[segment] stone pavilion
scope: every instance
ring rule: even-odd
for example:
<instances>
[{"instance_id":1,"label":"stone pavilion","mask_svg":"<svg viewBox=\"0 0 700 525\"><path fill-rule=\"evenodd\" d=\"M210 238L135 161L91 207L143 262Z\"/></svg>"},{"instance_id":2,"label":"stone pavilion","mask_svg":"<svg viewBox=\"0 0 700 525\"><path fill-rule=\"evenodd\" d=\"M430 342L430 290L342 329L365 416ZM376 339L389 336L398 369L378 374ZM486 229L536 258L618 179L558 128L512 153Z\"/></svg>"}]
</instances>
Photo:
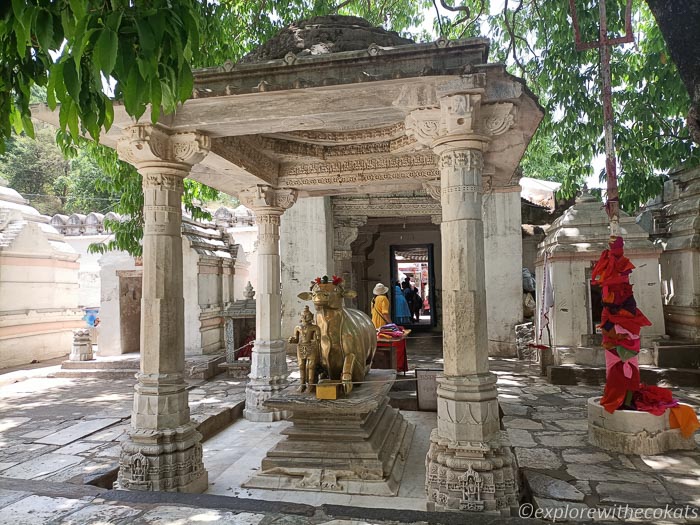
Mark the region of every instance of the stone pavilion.
<instances>
[{"instance_id":1,"label":"stone pavilion","mask_svg":"<svg viewBox=\"0 0 700 525\"><path fill-rule=\"evenodd\" d=\"M282 314L297 316L300 309L286 299L306 288L313 277L334 272L352 276L353 251L347 246L360 237L362 222L349 213L333 215L328 198L370 198L399 192L410 199L413 191L430 212L433 235L440 238L442 274L441 291L444 373L438 387L438 426L431 435L426 486L428 497L437 507L507 513L518 505L510 443L501 434L495 375L489 372L488 350L491 327L487 326L487 277L482 206L484 199L508 208L501 195L512 195L519 206L517 165L544 113L522 81L508 74L503 65L487 63L489 44L484 38L417 44L352 17L329 16L307 20L285 30L239 62L196 71L193 98L156 124L134 122L117 106L113 127L102 139L143 175L145 229L144 233L141 359L129 437L123 444L118 485L126 489L203 492L207 486L200 437L191 421L183 372L185 351L180 198L186 176L236 196L253 211L258 225L256 338L244 415L251 421L275 421L284 414L262 403L288 385ZM35 115L55 123L57 116L36 111ZM488 221L498 221L498 206L486 215ZM519 219L514 237L520 245ZM516 281L521 279L518 259Z\"/></svg>"}]
</instances>

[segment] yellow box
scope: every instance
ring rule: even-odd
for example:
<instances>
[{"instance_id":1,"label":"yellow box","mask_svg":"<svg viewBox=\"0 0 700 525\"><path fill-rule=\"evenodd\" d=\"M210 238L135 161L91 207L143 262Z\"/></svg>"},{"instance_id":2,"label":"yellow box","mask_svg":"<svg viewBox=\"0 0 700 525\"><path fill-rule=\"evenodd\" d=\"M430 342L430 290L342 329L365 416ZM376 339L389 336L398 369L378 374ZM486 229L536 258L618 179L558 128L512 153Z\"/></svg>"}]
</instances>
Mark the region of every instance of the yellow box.
<instances>
[{"instance_id":1,"label":"yellow box","mask_svg":"<svg viewBox=\"0 0 700 525\"><path fill-rule=\"evenodd\" d=\"M316 395L317 399L321 399L334 400L338 398L341 394L342 390L342 385L341 381L322 381L316 385Z\"/></svg>"}]
</instances>

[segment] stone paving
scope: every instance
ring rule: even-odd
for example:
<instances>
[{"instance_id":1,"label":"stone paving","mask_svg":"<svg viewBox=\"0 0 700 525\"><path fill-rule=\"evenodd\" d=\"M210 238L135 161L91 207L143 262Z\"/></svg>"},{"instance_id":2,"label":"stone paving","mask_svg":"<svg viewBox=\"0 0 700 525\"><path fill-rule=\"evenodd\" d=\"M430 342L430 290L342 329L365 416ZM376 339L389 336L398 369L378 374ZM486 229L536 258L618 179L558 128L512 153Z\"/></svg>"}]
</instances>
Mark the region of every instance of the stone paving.
<instances>
[{"instance_id":1,"label":"stone paving","mask_svg":"<svg viewBox=\"0 0 700 525\"><path fill-rule=\"evenodd\" d=\"M41 377L35 374L17 382L0 384L0 477L8 478L78 483L89 483L114 471L120 452L119 442L129 425L135 380ZM207 382L200 380L189 381L189 394L192 417L200 426L200 431L206 436L210 436L237 417L245 397L245 385L243 381L220 376L215 380Z\"/></svg>"},{"instance_id":2,"label":"stone paving","mask_svg":"<svg viewBox=\"0 0 700 525\"><path fill-rule=\"evenodd\" d=\"M165 523L178 524L203 522L252 524L285 523L315 524L420 522L441 523L464 523L448 513L435 516L392 506L394 510L328 506L321 497L314 506L211 495L196 496L112 491L84 484L103 477L101 486L108 487L118 460L120 438L128 427L134 381L124 380L49 378L37 368L28 373L0 374L0 523L32 523ZM538 374L538 365L516 360L490 359L491 368L499 379L498 386L504 426L510 437L523 474L526 501L532 501L533 507L522 506L524 517L540 508L540 516L561 521L565 510L567 518L580 518L582 512L593 508L595 521L629 522L634 509L655 511L669 509L662 518L636 520L657 523L700 523L700 451L673 452L658 456L628 456L606 452L587 444L586 399L600 394L600 387L548 385ZM244 381L221 376L209 381L189 380L192 415L208 438L239 416L244 395ZM441 367L440 337L418 333L409 344L409 366ZM700 404L700 389L674 389L675 396L697 408ZM470 523L518 523L522 521L470 515ZM679 518L678 510L685 508L695 512ZM295 362L289 361L294 377Z\"/></svg>"},{"instance_id":3,"label":"stone paving","mask_svg":"<svg viewBox=\"0 0 700 525\"><path fill-rule=\"evenodd\" d=\"M503 422L511 440L525 481L531 492L533 504L545 509L569 507L574 514L593 509L605 516L624 506L652 509L670 509L662 519L654 518L651 522L700 523L700 450L680 451L654 456L632 456L603 451L587 442L587 398L602 394L602 388L594 386L552 386L538 375L538 365L516 360L491 360L491 367L498 377L499 400L504 415ZM698 409L700 405L700 388L674 388L674 396ZM700 445L700 434L696 433L695 439ZM627 513L628 521L633 510ZM680 509L688 508L684 514Z\"/></svg>"}]
</instances>

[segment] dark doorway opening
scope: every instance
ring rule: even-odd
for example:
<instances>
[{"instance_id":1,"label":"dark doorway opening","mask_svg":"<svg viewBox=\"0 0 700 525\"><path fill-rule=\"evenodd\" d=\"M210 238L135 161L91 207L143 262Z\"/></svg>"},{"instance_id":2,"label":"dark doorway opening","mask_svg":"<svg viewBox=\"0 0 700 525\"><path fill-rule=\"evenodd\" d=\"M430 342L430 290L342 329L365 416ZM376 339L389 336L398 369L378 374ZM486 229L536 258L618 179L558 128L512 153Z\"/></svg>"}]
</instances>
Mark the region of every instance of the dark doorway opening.
<instances>
[{"instance_id":1,"label":"dark doorway opening","mask_svg":"<svg viewBox=\"0 0 700 525\"><path fill-rule=\"evenodd\" d=\"M390 265L392 309L392 316L395 310L398 283L412 313L410 321L406 324L414 329L429 329L436 326L437 320L435 309L435 279L433 249L433 244L422 244L418 245L390 245Z\"/></svg>"}]
</instances>

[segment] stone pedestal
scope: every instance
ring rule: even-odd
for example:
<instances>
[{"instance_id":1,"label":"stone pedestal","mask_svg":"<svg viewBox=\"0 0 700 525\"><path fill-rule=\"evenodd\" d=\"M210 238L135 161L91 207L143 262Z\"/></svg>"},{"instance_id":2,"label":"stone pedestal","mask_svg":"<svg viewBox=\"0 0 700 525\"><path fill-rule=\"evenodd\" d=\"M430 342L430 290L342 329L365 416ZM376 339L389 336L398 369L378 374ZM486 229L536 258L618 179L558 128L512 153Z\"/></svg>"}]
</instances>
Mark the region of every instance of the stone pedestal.
<instances>
[{"instance_id":1,"label":"stone pedestal","mask_svg":"<svg viewBox=\"0 0 700 525\"><path fill-rule=\"evenodd\" d=\"M289 189L276 189L262 184L240 192L239 197L243 203L254 211L258 230L258 279L256 303L256 337L252 354L250 380L246 387L246 407L243 414L250 421L270 422L284 419L290 414L272 407L264 406L264 401L275 395L287 386L286 344L281 335L281 289L280 282L281 272L279 244L280 236L280 220L284 211L292 206L296 199L296 191Z\"/></svg>"},{"instance_id":2,"label":"stone pedestal","mask_svg":"<svg viewBox=\"0 0 700 525\"><path fill-rule=\"evenodd\" d=\"M90 330L87 329L73 330L73 342L71 352L69 357L69 361L88 361L94 359L92 345L92 340Z\"/></svg>"},{"instance_id":3,"label":"stone pedestal","mask_svg":"<svg viewBox=\"0 0 700 525\"><path fill-rule=\"evenodd\" d=\"M600 397L593 397L588 399L588 414L589 442L593 445L612 452L637 455L650 455L661 454L671 450L693 450L697 447L693 436L684 439L679 429L671 429L669 421L670 408L666 410L663 415L657 416L643 411L617 410L611 414L606 411L600 404Z\"/></svg>"},{"instance_id":4,"label":"stone pedestal","mask_svg":"<svg viewBox=\"0 0 700 525\"><path fill-rule=\"evenodd\" d=\"M202 461L201 437L190 417L185 379L183 275L182 270L181 205L183 182L192 164L203 158L209 147L209 138L195 133L167 134L159 129L146 125L136 125L127 129L117 148L121 158L135 165L142 175L144 196L143 285L141 312L141 365L137 380L130 430L122 445L119 474L115 486L122 489L189 492L203 492L208 487L208 477Z\"/></svg>"},{"instance_id":5,"label":"stone pedestal","mask_svg":"<svg viewBox=\"0 0 700 525\"><path fill-rule=\"evenodd\" d=\"M288 391L267 400L264 405L294 414L290 418L292 426L283 432L287 437L270 450L262 463L260 472L243 485L247 487L286 490L298 490L384 496L395 496L398 491L413 433L413 425L405 421L398 410L388 406L388 394L396 375L395 371L373 370L365 377L368 383L356 386L347 397L335 400L320 400L311 395Z\"/></svg>"}]
</instances>

